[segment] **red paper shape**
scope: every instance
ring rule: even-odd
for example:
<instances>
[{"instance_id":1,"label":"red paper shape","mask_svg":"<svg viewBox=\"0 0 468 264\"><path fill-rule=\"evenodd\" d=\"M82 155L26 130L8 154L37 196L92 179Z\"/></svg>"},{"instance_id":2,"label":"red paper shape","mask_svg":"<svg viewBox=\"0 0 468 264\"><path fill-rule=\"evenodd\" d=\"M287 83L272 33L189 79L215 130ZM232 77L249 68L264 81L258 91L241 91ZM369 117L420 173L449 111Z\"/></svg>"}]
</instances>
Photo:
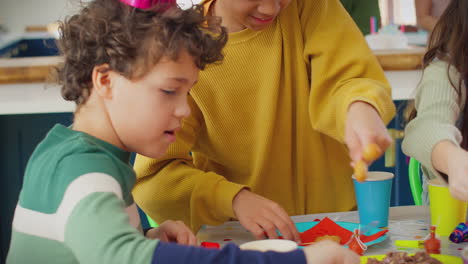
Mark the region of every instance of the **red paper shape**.
<instances>
[{"instance_id":1,"label":"red paper shape","mask_svg":"<svg viewBox=\"0 0 468 264\"><path fill-rule=\"evenodd\" d=\"M333 221L327 217L326 217L316 225L310 229L300 234L302 243L309 243L314 242L318 238L326 235L331 236L336 236L340 237L340 244L343 245L347 243L350 239L352 235L352 232L340 226Z\"/></svg>"},{"instance_id":2,"label":"red paper shape","mask_svg":"<svg viewBox=\"0 0 468 264\"><path fill-rule=\"evenodd\" d=\"M313 242L318 238L324 236L336 236L340 237L340 244L344 245L349 242L352 236L353 232L342 227L326 216L322 221L313 227L306 231L300 234L301 238L301 245L308 245ZM388 232L388 230L383 230L379 232L369 236L361 235L360 236L361 241L365 243L375 240Z\"/></svg>"},{"instance_id":3,"label":"red paper shape","mask_svg":"<svg viewBox=\"0 0 468 264\"><path fill-rule=\"evenodd\" d=\"M365 243L375 240L382 236L386 234L389 230L383 230L369 236L363 235L361 233L360 237L361 241Z\"/></svg>"}]
</instances>

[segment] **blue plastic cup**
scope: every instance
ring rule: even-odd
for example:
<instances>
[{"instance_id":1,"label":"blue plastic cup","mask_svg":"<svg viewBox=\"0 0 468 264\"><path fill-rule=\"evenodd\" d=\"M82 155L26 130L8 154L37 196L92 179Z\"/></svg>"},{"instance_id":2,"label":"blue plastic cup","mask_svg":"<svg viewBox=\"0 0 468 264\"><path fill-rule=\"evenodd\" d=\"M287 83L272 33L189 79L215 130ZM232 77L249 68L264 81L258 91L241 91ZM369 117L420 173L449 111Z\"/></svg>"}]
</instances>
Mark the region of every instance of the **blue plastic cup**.
<instances>
[{"instance_id":1,"label":"blue plastic cup","mask_svg":"<svg viewBox=\"0 0 468 264\"><path fill-rule=\"evenodd\" d=\"M353 179L360 221L360 224L364 226L376 221L378 222L377 227L388 227L388 220L390 203L392 184L394 173L375 171L373 171L369 173L365 182L358 182L353 175Z\"/></svg>"}]
</instances>

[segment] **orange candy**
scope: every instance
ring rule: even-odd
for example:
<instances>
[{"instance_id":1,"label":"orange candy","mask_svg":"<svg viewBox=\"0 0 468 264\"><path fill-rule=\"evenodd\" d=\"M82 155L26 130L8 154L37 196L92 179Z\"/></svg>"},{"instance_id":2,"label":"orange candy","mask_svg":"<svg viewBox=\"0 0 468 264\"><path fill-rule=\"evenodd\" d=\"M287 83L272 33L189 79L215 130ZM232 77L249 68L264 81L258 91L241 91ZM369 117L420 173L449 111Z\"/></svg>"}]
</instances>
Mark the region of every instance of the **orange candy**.
<instances>
[{"instance_id":1,"label":"orange candy","mask_svg":"<svg viewBox=\"0 0 468 264\"><path fill-rule=\"evenodd\" d=\"M354 166L354 173L356 180L360 182L364 182L366 180L368 171L367 162L369 163L377 159L382 153L382 151L378 145L374 143L372 143L367 145L364 149L362 154L363 160L357 161Z\"/></svg>"},{"instance_id":2,"label":"orange candy","mask_svg":"<svg viewBox=\"0 0 468 264\"><path fill-rule=\"evenodd\" d=\"M360 182L364 182L366 179L368 170L367 165L364 161L360 160L361 161L356 162L354 166L354 173L356 180Z\"/></svg>"},{"instance_id":3,"label":"orange candy","mask_svg":"<svg viewBox=\"0 0 468 264\"><path fill-rule=\"evenodd\" d=\"M371 162L377 159L382 153L382 151L378 145L374 143L371 143L364 148L363 155L364 160L368 162Z\"/></svg>"}]
</instances>

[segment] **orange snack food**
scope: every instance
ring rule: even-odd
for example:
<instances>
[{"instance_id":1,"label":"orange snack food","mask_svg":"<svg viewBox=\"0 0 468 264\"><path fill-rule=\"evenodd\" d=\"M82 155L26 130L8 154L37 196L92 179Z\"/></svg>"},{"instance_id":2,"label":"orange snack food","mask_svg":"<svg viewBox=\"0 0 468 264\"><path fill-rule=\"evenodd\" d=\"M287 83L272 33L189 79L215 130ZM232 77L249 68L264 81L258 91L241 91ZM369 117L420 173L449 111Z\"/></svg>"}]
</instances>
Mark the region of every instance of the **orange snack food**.
<instances>
[{"instance_id":1,"label":"orange snack food","mask_svg":"<svg viewBox=\"0 0 468 264\"><path fill-rule=\"evenodd\" d=\"M354 173L356 180L360 182L364 182L366 179L368 170L367 165L364 161L360 160L361 161L357 161L354 166Z\"/></svg>"},{"instance_id":2,"label":"orange snack food","mask_svg":"<svg viewBox=\"0 0 468 264\"><path fill-rule=\"evenodd\" d=\"M337 243L340 243L341 239L339 236L333 236L326 235L316 238L315 242L321 241L324 240L329 240L333 241Z\"/></svg>"},{"instance_id":3,"label":"orange snack food","mask_svg":"<svg viewBox=\"0 0 468 264\"><path fill-rule=\"evenodd\" d=\"M364 160L368 162L371 162L377 159L382 153L382 151L378 145L374 143L370 143L372 144L369 144L364 148L363 155Z\"/></svg>"}]
</instances>

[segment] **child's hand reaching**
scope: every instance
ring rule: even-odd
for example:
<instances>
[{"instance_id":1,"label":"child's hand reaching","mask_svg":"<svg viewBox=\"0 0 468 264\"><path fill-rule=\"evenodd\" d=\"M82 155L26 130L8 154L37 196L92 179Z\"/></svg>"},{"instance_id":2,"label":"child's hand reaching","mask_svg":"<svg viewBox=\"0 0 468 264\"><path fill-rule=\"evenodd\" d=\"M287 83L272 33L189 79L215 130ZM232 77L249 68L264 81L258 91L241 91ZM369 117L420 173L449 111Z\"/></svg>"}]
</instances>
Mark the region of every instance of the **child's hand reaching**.
<instances>
[{"instance_id":1,"label":"child's hand reaching","mask_svg":"<svg viewBox=\"0 0 468 264\"><path fill-rule=\"evenodd\" d=\"M433 167L438 171L448 175L449 187L452 196L457 199L464 201L468 201L468 152L448 140L443 140L435 145L433 149L431 158Z\"/></svg>"},{"instance_id":2,"label":"child's hand reaching","mask_svg":"<svg viewBox=\"0 0 468 264\"><path fill-rule=\"evenodd\" d=\"M169 220L164 222L156 228L151 229L146 233L146 237L152 239L159 239L164 242L177 242L178 244L189 245L197 245L197 240L195 236L191 230L181 221L175 221Z\"/></svg>"},{"instance_id":3,"label":"child's hand reaching","mask_svg":"<svg viewBox=\"0 0 468 264\"><path fill-rule=\"evenodd\" d=\"M447 160L448 164L448 170L449 188L451 193L454 198L464 201L468 201L468 152L460 148L456 148L452 155L449 156Z\"/></svg>"},{"instance_id":4,"label":"child's hand reaching","mask_svg":"<svg viewBox=\"0 0 468 264\"><path fill-rule=\"evenodd\" d=\"M343 247L335 242L325 240L304 248L304 252L306 257L307 263L333 264L356 264L360 263L360 258L357 254L352 251L348 249Z\"/></svg>"},{"instance_id":5,"label":"child's hand reaching","mask_svg":"<svg viewBox=\"0 0 468 264\"><path fill-rule=\"evenodd\" d=\"M284 238L292 241L300 242L300 236L292 220L283 208L276 203L252 192L245 189L239 192L235 197L233 201L233 209L237 218L244 228L248 230L258 239L265 239L265 234L271 239L279 237L277 236L276 229L280 231Z\"/></svg>"},{"instance_id":6,"label":"child's hand reaching","mask_svg":"<svg viewBox=\"0 0 468 264\"><path fill-rule=\"evenodd\" d=\"M350 105L347 116L345 135L345 141L348 146L353 168L357 162L365 162L369 165L373 160L364 159L363 154L367 146L374 144L380 149L380 156L389 147L392 141L391 137L389 135L386 127L380 116L373 106L364 102L358 101Z\"/></svg>"}]
</instances>

